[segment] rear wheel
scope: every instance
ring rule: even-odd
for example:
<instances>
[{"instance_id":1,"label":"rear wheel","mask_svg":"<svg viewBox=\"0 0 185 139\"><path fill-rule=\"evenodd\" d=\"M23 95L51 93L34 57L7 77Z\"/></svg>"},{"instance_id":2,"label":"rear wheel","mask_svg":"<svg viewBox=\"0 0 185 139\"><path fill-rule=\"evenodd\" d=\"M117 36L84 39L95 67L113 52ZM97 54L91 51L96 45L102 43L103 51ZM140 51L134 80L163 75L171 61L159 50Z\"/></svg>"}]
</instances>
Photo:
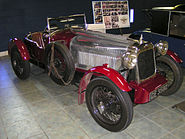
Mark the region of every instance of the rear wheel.
<instances>
[{"instance_id":1,"label":"rear wheel","mask_svg":"<svg viewBox=\"0 0 185 139\"><path fill-rule=\"evenodd\" d=\"M157 70L162 73L165 74L166 77L168 81L166 85L167 90L163 90L165 91L159 94L165 96L166 96L174 94L180 87L182 83L183 79L182 69L181 69L180 65L176 62L170 57L167 55L163 56L161 56L156 59L157 63Z\"/></svg>"},{"instance_id":2,"label":"rear wheel","mask_svg":"<svg viewBox=\"0 0 185 139\"><path fill-rule=\"evenodd\" d=\"M101 126L106 129L113 132L117 132L123 130L128 127L132 120L133 114L133 108L131 100L127 92L124 92L119 89L112 81L105 77L97 77L91 81L87 87L86 98L87 107L95 121Z\"/></svg>"},{"instance_id":3,"label":"rear wheel","mask_svg":"<svg viewBox=\"0 0 185 139\"><path fill-rule=\"evenodd\" d=\"M58 84L63 85L68 85L73 79L75 71L75 68L71 53L70 52L67 47L61 44L54 44L53 49L51 47L51 51L49 51L47 59L47 66L50 73L50 76L53 81ZM53 65L52 67L51 60L52 56L52 52L53 51Z\"/></svg>"},{"instance_id":4,"label":"rear wheel","mask_svg":"<svg viewBox=\"0 0 185 139\"><path fill-rule=\"evenodd\" d=\"M22 79L23 80L24 80L28 78L30 74L30 65L29 61L25 60L23 60L19 52L15 47L13 50L12 48L11 57L11 61L12 67L14 71L18 78Z\"/></svg>"}]
</instances>

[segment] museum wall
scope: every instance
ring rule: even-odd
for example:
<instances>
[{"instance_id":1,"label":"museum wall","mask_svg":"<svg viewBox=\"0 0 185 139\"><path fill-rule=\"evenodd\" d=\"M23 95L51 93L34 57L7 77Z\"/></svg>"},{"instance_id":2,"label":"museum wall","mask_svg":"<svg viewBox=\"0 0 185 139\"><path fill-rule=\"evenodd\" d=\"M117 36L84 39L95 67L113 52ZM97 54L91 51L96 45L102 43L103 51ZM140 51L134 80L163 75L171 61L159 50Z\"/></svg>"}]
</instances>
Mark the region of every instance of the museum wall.
<instances>
[{"instance_id":1,"label":"museum wall","mask_svg":"<svg viewBox=\"0 0 185 139\"><path fill-rule=\"evenodd\" d=\"M86 14L88 23L93 23L92 10L91 0L79 0L81 1L69 0L66 1L62 0L26 0L15 0L17 1L9 0L0 0L0 40L1 38L0 45L0 52L7 50L8 40L13 37L23 38L26 33L29 32L39 31L44 29L46 25L46 17L53 17L61 15L66 15L76 13L80 13L84 12ZM149 21L145 15L140 9L147 8L151 8L155 6L173 6L180 3L185 3L184 0L133 0L129 0L129 4L130 8L134 8L135 12L135 21L130 28L122 29L122 33L128 33L132 32L136 30L143 29L149 25ZM119 34L121 30L111 30L108 32Z\"/></svg>"}]
</instances>

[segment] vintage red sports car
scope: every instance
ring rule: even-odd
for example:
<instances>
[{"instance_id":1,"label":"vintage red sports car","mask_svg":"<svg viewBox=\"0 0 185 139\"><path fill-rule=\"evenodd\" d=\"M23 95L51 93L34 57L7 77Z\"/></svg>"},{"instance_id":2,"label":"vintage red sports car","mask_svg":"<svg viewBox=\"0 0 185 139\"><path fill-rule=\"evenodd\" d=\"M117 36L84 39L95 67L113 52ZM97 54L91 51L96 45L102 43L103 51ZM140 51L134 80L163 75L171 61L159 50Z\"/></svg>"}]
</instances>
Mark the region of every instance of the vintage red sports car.
<instances>
[{"instance_id":1,"label":"vintage red sports car","mask_svg":"<svg viewBox=\"0 0 185 139\"><path fill-rule=\"evenodd\" d=\"M88 30L84 14L77 14L75 15L58 17L56 18L47 18L47 26L44 31L29 33L22 39L15 38L10 40L8 50L10 56L13 69L16 75L21 79L28 79L30 72L30 63L33 63L41 67L45 68L52 80L57 83L63 85L69 85L73 79L76 71L84 73L79 85L79 104L82 104L86 100L87 107L95 121L101 126L110 131L115 132L121 131L128 127L132 120L133 114L133 104L138 104L147 103L159 95L167 96L176 92L182 84L182 72L178 62L182 60L174 53L168 50L168 43L164 41L161 41L155 44L143 41L141 36L140 40L134 40L125 36L109 34Z\"/></svg>"}]
</instances>

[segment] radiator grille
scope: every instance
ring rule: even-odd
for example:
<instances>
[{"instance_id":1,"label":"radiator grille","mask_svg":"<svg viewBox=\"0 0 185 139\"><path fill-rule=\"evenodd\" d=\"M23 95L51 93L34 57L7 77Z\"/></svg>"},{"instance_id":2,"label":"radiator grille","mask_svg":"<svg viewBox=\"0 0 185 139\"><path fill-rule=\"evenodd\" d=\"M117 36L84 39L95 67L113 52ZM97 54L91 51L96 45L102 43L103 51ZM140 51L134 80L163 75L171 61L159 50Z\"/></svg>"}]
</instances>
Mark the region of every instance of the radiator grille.
<instances>
[{"instance_id":1,"label":"radiator grille","mask_svg":"<svg viewBox=\"0 0 185 139\"><path fill-rule=\"evenodd\" d=\"M145 51L139 54L138 59L138 65L139 75L139 79L142 80L146 79L153 75L154 75L155 71L155 61L153 51L153 49L151 49L146 51Z\"/></svg>"},{"instance_id":2,"label":"radiator grille","mask_svg":"<svg viewBox=\"0 0 185 139\"><path fill-rule=\"evenodd\" d=\"M117 70L121 67L121 58L119 57L117 57L102 55L92 53L82 52L79 51L79 53L78 60L80 65L84 65L93 67L97 66L101 66L106 63L107 65L108 63L110 67Z\"/></svg>"}]
</instances>

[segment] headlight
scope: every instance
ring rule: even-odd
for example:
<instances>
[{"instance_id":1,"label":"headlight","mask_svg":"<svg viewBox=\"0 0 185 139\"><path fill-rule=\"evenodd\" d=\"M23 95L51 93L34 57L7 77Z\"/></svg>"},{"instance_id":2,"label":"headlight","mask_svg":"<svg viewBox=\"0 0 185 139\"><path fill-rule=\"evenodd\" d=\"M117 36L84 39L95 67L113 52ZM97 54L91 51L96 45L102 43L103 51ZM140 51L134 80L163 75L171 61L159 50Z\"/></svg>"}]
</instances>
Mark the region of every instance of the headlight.
<instances>
[{"instance_id":1,"label":"headlight","mask_svg":"<svg viewBox=\"0 0 185 139\"><path fill-rule=\"evenodd\" d=\"M123 57L123 65L127 67L129 69L130 69L134 68L137 62L137 53L128 52L124 54Z\"/></svg>"},{"instance_id":2,"label":"headlight","mask_svg":"<svg viewBox=\"0 0 185 139\"><path fill-rule=\"evenodd\" d=\"M161 55L165 55L167 53L168 47L168 43L169 42L160 40L159 42L155 44L156 49L157 47L157 52L161 54Z\"/></svg>"}]
</instances>

